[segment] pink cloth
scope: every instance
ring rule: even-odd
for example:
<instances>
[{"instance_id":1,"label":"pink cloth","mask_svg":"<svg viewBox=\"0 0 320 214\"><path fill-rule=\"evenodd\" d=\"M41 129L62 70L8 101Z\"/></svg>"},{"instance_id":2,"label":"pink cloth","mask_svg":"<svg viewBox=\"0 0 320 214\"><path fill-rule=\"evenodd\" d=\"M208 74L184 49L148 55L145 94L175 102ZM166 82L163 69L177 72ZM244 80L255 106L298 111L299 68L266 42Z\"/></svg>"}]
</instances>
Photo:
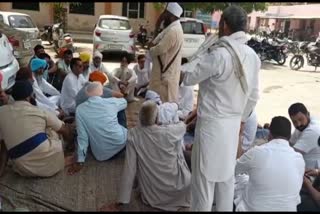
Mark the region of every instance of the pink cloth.
<instances>
[{"instance_id":1,"label":"pink cloth","mask_svg":"<svg viewBox=\"0 0 320 214\"><path fill-rule=\"evenodd\" d=\"M3 75L1 71L0 72L0 86L1 88L1 84L3 79Z\"/></svg>"}]
</instances>

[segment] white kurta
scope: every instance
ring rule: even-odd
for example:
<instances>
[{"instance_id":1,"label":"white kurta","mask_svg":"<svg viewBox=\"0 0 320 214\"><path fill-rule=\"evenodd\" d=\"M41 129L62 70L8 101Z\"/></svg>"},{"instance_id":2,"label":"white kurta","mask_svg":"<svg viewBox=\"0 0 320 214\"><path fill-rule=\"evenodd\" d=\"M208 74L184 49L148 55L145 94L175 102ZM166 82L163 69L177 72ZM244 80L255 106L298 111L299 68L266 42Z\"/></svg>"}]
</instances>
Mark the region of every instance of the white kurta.
<instances>
[{"instance_id":1,"label":"white kurta","mask_svg":"<svg viewBox=\"0 0 320 214\"><path fill-rule=\"evenodd\" d=\"M127 90L129 100L134 98L134 89L136 84L137 78L135 71L131 69L127 68L121 69L123 68L118 68L113 72L114 74L114 79L113 77L114 82L113 87L114 90L120 91L118 84L121 81L128 81L129 85L128 83Z\"/></svg>"},{"instance_id":2,"label":"white kurta","mask_svg":"<svg viewBox=\"0 0 320 214\"><path fill-rule=\"evenodd\" d=\"M301 132L299 130L295 130L295 131L290 140L290 143L294 145L294 149L295 148L304 152L303 156L306 163L306 168L312 169L316 168L320 168L320 147L318 144L318 140L320 136L320 122L314 118L312 116L311 119L310 123L306 129Z\"/></svg>"},{"instance_id":3,"label":"white kurta","mask_svg":"<svg viewBox=\"0 0 320 214\"><path fill-rule=\"evenodd\" d=\"M237 160L236 171L236 186L235 197L236 211L290 211L297 212L297 206L300 202L300 197L299 193L302 186L305 164L302 155L294 151L294 149L290 146L288 141L281 139L275 139L263 145L254 147L248 151ZM239 175L244 173L247 175Z\"/></svg>"},{"instance_id":4,"label":"white kurta","mask_svg":"<svg viewBox=\"0 0 320 214\"><path fill-rule=\"evenodd\" d=\"M62 59L60 59L57 63L57 67L61 70L67 73L67 74L72 72L71 67L70 69L70 65L66 65L65 61Z\"/></svg>"},{"instance_id":5,"label":"white kurta","mask_svg":"<svg viewBox=\"0 0 320 214\"><path fill-rule=\"evenodd\" d=\"M249 106L247 105L248 97L252 102L250 103L256 103L258 98L258 75L261 64L259 58L256 54L249 46L245 45L247 39L244 32L238 32L228 36L237 42L241 57L240 61L246 69L245 69L248 87L248 91L249 97L242 90L239 78L236 76L234 64L231 55L226 48L221 47L205 53L189 70L188 63L184 65L182 71L185 72L184 82L185 86L199 84L198 108L197 113L198 118L196 126L194 147L200 147L196 149L193 147L192 158L192 170L196 169L192 174L192 179L202 179L209 182L222 182L230 180L234 174L241 119L244 112ZM203 210L202 204L208 204L204 207L210 207L211 200L198 204L194 204L192 209ZM192 187L193 197L197 197L197 194L203 194L199 185ZM232 197L225 200L231 200L228 210L232 207ZM250 112L254 106L250 106ZM197 184L202 182L191 182Z\"/></svg>"},{"instance_id":6,"label":"white kurta","mask_svg":"<svg viewBox=\"0 0 320 214\"><path fill-rule=\"evenodd\" d=\"M248 119L245 123L244 125L243 140L242 148L245 152L246 151L251 147L254 142L256 136L257 128L258 124L257 117L255 110L254 110Z\"/></svg>"},{"instance_id":7,"label":"white kurta","mask_svg":"<svg viewBox=\"0 0 320 214\"><path fill-rule=\"evenodd\" d=\"M77 94L84 85L86 81L81 73L78 77L72 72L68 74L64 80L61 92L61 107L64 112L68 115L71 113L75 113L76 107L76 103L75 98Z\"/></svg>"},{"instance_id":8,"label":"white kurta","mask_svg":"<svg viewBox=\"0 0 320 214\"><path fill-rule=\"evenodd\" d=\"M169 25L155 40L156 45L150 49L150 54L153 62L152 69L151 77L149 86L150 90L156 91L160 95L162 102L174 102L178 103L178 99L181 62L181 48L178 54L174 61L165 73L163 75L161 72L158 56L160 56L162 64L165 68L173 58L183 44L183 32L179 19Z\"/></svg>"},{"instance_id":9,"label":"white kurta","mask_svg":"<svg viewBox=\"0 0 320 214\"><path fill-rule=\"evenodd\" d=\"M179 105L178 103L179 108L178 112L179 118L184 119L188 116L189 113L193 110L194 106L194 86L185 86L182 84L179 88Z\"/></svg>"},{"instance_id":10,"label":"white kurta","mask_svg":"<svg viewBox=\"0 0 320 214\"><path fill-rule=\"evenodd\" d=\"M145 67L142 69L141 70L139 64L138 64L134 66L133 70L134 70L137 77L137 81L136 88L140 88L140 87L145 85L149 83L150 79L150 74L151 72Z\"/></svg>"}]
</instances>

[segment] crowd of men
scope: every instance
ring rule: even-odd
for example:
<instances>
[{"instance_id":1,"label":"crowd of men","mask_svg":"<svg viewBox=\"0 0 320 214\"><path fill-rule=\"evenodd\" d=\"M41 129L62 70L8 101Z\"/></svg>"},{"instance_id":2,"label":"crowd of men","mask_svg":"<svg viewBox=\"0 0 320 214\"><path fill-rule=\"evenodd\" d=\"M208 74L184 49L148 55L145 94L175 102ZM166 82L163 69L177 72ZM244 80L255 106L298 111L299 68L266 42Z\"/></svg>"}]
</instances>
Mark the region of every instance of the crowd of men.
<instances>
[{"instance_id":1,"label":"crowd of men","mask_svg":"<svg viewBox=\"0 0 320 214\"><path fill-rule=\"evenodd\" d=\"M292 104L287 111L296 130L291 137L291 122L285 117L279 116L272 118L270 125L258 126L255 108L259 98L259 72L261 64L258 56L246 43L247 13L239 6L230 6L224 10L220 22L218 36L210 35L194 55L186 61L181 61L181 48L183 40L183 33L179 18L184 10L176 3L169 3L157 22L154 37L146 54L138 56L133 70L128 67L131 62L127 55L121 56L120 67L111 73L102 63L103 55L97 51L92 54L82 53L75 59L71 50L65 50L60 60L55 64L42 46L36 46L28 67L20 69L10 95L5 93L0 87L0 138L1 142L0 159L0 174L4 173L8 162L19 176L34 177L51 177L67 168L70 175L78 173L84 166L89 150L97 161L109 161L125 151L125 159L118 201L103 206L100 210L109 211L121 210L122 205L129 203L136 179L142 201L152 207L169 211L176 211L182 208L188 208L193 211L226 211L292 211L319 210L320 202L320 175L318 170L320 162L320 123L312 117L303 103ZM129 103L144 99L139 114L139 125L128 130L125 110ZM193 87L199 83L198 105L194 108ZM268 142L258 146L253 142L260 137L267 138Z\"/></svg>"}]
</instances>

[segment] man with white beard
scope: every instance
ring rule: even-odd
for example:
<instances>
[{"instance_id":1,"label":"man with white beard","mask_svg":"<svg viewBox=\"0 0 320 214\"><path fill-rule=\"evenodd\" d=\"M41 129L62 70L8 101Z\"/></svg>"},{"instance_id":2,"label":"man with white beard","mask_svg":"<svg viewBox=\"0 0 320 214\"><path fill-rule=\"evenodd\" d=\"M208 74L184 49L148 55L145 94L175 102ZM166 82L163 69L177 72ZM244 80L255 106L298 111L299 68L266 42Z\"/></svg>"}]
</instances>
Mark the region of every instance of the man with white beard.
<instances>
[{"instance_id":1,"label":"man with white beard","mask_svg":"<svg viewBox=\"0 0 320 214\"><path fill-rule=\"evenodd\" d=\"M194 85L199 84L199 92L197 114L197 121L195 133L195 140L192 151L191 163L192 173L192 179L191 190L192 194L191 211L211 211L214 198L216 203L216 211L233 211L234 183L234 174L240 127L241 122L246 121L256 104L259 96L258 83L258 74L261 64L259 58L256 54L246 43L248 39L245 33L247 22L247 14L243 9L237 6L230 6L223 11L219 25L219 39L216 44L202 52L199 58L195 57L193 61L182 66L182 74L184 85Z\"/></svg>"}]
</instances>

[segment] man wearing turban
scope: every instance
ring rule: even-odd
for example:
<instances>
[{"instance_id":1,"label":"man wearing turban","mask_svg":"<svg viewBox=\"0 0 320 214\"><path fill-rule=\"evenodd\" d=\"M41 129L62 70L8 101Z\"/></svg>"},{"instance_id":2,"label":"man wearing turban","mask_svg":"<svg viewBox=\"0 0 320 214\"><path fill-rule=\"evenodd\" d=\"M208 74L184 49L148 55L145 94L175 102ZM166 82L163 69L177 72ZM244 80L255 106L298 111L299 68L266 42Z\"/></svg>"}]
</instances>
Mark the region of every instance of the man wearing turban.
<instances>
[{"instance_id":1,"label":"man wearing turban","mask_svg":"<svg viewBox=\"0 0 320 214\"><path fill-rule=\"evenodd\" d=\"M90 73L89 64L91 59L91 55L89 53L85 52L81 52L79 56L79 57L81 60L83 64L83 74L82 72L84 79L85 77L86 81L88 81Z\"/></svg>"}]
</instances>

